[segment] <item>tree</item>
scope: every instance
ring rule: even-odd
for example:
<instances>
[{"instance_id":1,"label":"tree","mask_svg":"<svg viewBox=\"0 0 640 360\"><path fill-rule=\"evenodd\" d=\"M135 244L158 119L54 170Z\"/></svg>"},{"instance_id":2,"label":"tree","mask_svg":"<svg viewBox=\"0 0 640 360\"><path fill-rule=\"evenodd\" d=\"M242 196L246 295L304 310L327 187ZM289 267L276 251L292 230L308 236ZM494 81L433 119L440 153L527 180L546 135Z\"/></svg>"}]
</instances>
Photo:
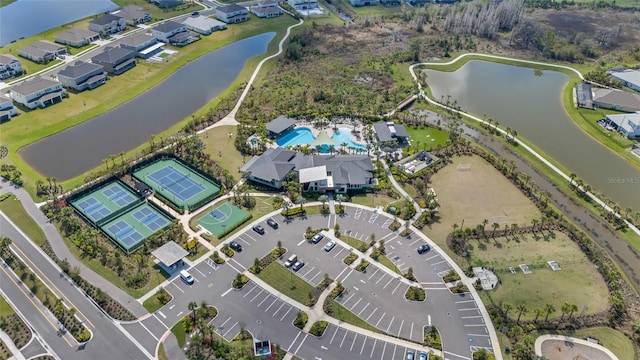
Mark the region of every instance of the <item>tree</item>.
<instances>
[{"instance_id":1,"label":"tree","mask_svg":"<svg viewBox=\"0 0 640 360\"><path fill-rule=\"evenodd\" d=\"M575 304L568 304L570 305L569 312L569 319L571 319L574 312L578 311L578 306Z\"/></svg>"},{"instance_id":2,"label":"tree","mask_svg":"<svg viewBox=\"0 0 640 360\"><path fill-rule=\"evenodd\" d=\"M322 204L322 208L325 209L325 204L328 200L328 196L326 195L322 195L318 197L318 202L319 200Z\"/></svg>"},{"instance_id":3,"label":"tree","mask_svg":"<svg viewBox=\"0 0 640 360\"><path fill-rule=\"evenodd\" d=\"M562 311L561 320L563 320L565 315L571 312L571 306L569 303L565 302L561 307L561 313Z\"/></svg>"},{"instance_id":4,"label":"tree","mask_svg":"<svg viewBox=\"0 0 640 360\"><path fill-rule=\"evenodd\" d=\"M574 183L574 179L575 179L577 175L575 173L571 173L570 176L570 186L572 186L573 188Z\"/></svg>"},{"instance_id":5,"label":"tree","mask_svg":"<svg viewBox=\"0 0 640 360\"><path fill-rule=\"evenodd\" d=\"M528 309L522 304L521 304L517 306L518 314L517 321L515 321L519 324L520 319L522 315L527 313L528 311Z\"/></svg>"},{"instance_id":6,"label":"tree","mask_svg":"<svg viewBox=\"0 0 640 360\"><path fill-rule=\"evenodd\" d=\"M493 230L492 233L492 237L494 237L495 233L495 231L501 226L497 223L495 221L492 225Z\"/></svg>"},{"instance_id":7,"label":"tree","mask_svg":"<svg viewBox=\"0 0 640 360\"><path fill-rule=\"evenodd\" d=\"M535 316L534 323L537 323L539 316L541 316L545 311L545 310L541 308L537 308L534 310Z\"/></svg>"},{"instance_id":8,"label":"tree","mask_svg":"<svg viewBox=\"0 0 640 360\"><path fill-rule=\"evenodd\" d=\"M337 194L335 198L339 203L340 208L342 206L342 202L346 200L346 197L345 196L341 194Z\"/></svg>"},{"instance_id":9,"label":"tree","mask_svg":"<svg viewBox=\"0 0 640 360\"><path fill-rule=\"evenodd\" d=\"M508 314L511 309L512 309L512 305L509 303L504 302L502 305L502 308L506 317L508 317Z\"/></svg>"},{"instance_id":10,"label":"tree","mask_svg":"<svg viewBox=\"0 0 640 360\"><path fill-rule=\"evenodd\" d=\"M296 204L300 205L300 209L301 211L303 210L303 206L306 202L306 199L303 197L298 197L296 200Z\"/></svg>"}]
</instances>

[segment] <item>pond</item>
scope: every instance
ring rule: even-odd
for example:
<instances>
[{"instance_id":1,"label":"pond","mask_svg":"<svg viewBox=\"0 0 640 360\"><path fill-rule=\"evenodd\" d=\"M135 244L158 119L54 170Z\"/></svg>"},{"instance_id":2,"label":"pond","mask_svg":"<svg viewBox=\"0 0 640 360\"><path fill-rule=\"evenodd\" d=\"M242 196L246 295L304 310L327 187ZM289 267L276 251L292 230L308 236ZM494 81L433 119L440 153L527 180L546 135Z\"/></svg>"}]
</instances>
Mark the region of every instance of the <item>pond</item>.
<instances>
[{"instance_id":1,"label":"pond","mask_svg":"<svg viewBox=\"0 0 640 360\"><path fill-rule=\"evenodd\" d=\"M109 0L85 0L81 1L73 0L19 0L0 9L0 46L6 45L13 41L23 37L27 37L38 34L44 31L88 17L97 14L117 9L119 7Z\"/></svg>"},{"instance_id":2,"label":"pond","mask_svg":"<svg viewBox=\"0 0 640 360\"><path fill-rule=\"evenodd\" d=\"M19 150L19 154L26 162L43 176L66 180L80 175L103 164L103 160L111 154L117 155L122 151L126 152L148 141L152 134L159 134L192 114L212 100L231 85L243 68L249 58L266 53L268 45L276 33L269 32L239 41L211 52L183 66L162 82L142 94L112 110L59 133L29 145ZM104 86L110 86L108 81ZM127 73L120 75L126 77Z\"/></svg>"},{"instance_id":3,"label":"pond","mask_svg":"<svg viewBox=\"0 0 640 360\"><path fill-rule=\"evenodd\" d=\"M567 114L562 105L562 90L569 80L567 75L554 71L541 71L528 68L476 60L467 63L454 72L445 72L426 69L427 81L435 100L454 101L464 110L480 117L485 116L499 122L501 128L509 127L516 130L519 136L524 137L587 183L619 204L624 209L627 205L640 210L640 170L582 131Z\"/></svg>"}]
</instances>

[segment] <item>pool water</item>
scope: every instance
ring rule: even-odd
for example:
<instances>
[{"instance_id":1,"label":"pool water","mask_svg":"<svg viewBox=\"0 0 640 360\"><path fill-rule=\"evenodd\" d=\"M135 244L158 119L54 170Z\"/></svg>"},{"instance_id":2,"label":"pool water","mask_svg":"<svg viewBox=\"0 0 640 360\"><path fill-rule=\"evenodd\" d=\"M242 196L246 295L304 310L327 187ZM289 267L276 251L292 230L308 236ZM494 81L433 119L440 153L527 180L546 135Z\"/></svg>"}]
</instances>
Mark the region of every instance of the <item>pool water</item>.
<instances>
[{"instance_id":1,"label":"pool water","mask_svg":"<svg viewBox=\"0 0 640 360\"><path fill-rule=\"evenodd\" d=\"M285 147L308 144L312 142L316 139L309 128L299 127L276 140L277 145L281 147ZM358 149L366 152L366 146L353 142L351 138L351 129L347 128L339 128L337 132L330 138L336 142L335 148L339 149L341 144L346 143L347 145L347 149L352 148ZM324 145L318 150L322 153L329 153L330 151L329 146Z\"/></svg>"}]
</instances>

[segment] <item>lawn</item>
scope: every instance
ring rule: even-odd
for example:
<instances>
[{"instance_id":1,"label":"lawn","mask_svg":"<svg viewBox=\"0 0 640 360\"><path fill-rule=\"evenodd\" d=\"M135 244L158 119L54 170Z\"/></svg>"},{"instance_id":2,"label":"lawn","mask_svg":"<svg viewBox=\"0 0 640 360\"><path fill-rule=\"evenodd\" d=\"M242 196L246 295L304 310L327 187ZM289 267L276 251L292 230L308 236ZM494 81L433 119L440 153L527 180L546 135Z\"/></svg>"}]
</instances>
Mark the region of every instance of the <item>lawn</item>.
<instances>
[{"instance_id":1,"label":"lawn","mask_svg":"<svg viewBox=\"0 0 640 360\"><path fill-rule=\"evenodd\" d=\"M0 202L0 210L19 228L39 247L43 244L46 238L44 232L36 222L26 211L19 200L15 196L11 196Z\"/></svg>"},{"instance_id":2,"label":"lawn","mask_svg":"<svg viewBox=\"0 0 640 360\"><path fill-rule=\"evenodd\" d=\"M273 262L263 269L258 275L259 278L281 293L303 304L308 298L308 294L313 291L314 288L308 283L286 268L278 262Z\"/></svg>"},{"instance_id":3,"label":"lawn","mask_svg":"<svg viewBox=\"0 0 640 360\"><path fill-rule=\"evenodd\" d=\"M452 163L445 167L432 177L431 185L434 189L440 206L439 211L439 221L424 229L425 233L440 246L450 252L445 241L447 235L453 230L452 225L457 223L460 227L464 220L464 227L474 227L482 223L483 219L489 220L489 225L497 221L500 225L516 223L522 226L530 226L533 219L540 217L540 212L530 200L514 185L497 170L483 159L477 156L454 157ZM461 164L471 164L471 170L460 171L456 168Z\"/></svg>"},{"instance_id":4,"label":"lawn","mask_svg":"<svg viewBox=\"0 0 640 360\"><path fill-rule=\"evenodd\" d=\"M205 152L209 153L214 161L229 172L236 178L240 178L239 169L252 157L244 156L236 149L234 144L237 136L237 126L222 126L213 128L199 135L199 137L205 145Z\"/></svg>"},{"instance_id":5,"label":"lawn","mask_svg":"<svg viewBox=\"0 0 640 360\"><path fill-rule=\"evenodd\" d=\"M334 313L333 317L338 320L351 324L358 327L378 333L382 332L374 326L368 323L341 305L341 304L334 300L333 301L333 305Z\"/></svg>"},{"instance_id":6,"label":"lawn","mask_svg":"<svg viewBox=\"0 0 640 360\"><path fill-rule=\"evenodd\" d=\"M339 239L350 246L357 250L361 247L365 245L365 242L350 236L342 235L341 235Z\"/></svg>"},{"instance_id":7,"label":"lawn","mask_svg":"<svg viewBox=\"0 0 640 360\"><path fill-rule=\"evenodd\" d=\"M375 207L380 206L385 207L386 205L395 203L403 199L395 199L386 195L382 194L370 193L365 194L361 194L355 195L350 198L352 203L371 207Z\"/></svg>"},{"instance_id":8,"label":"lawn","mask_svg":"<svg viewBox=\"0 0 640 360\"><path fill-rule=\"evenodd\" d=\"M566 332L566 334L572 337L579 338L591 337L600 341L602 345L612 351L617 356L619 360L630 360L637 359L634 353L634 349L632 341L620 332L610 328L604 327L597 327L591 328L577 330L574 332Z\"/></svg>"},{"instance_id":9,"label":"lawn","mask_svg":"<svg viewBox=\"0 0 640 360\"><path fill-rule=\"evenodd\" d=\"M480 293L490 303L499 304L504 301L514 306L523 305L528 309L528 314L523 314L522 319L535 319L534 309L544 309L546 304L553 304L557 311L551 314L550 318L561 316L560 309L564 303L575 304L579 307L578 314L591 314L606 310L608 306L608 291L601 275L575 243L562 233L536 232L536 238L532 234L496 238L488 240L472 241L469 261L472 266L483 266L494 269L502 283L493 291ZM562 270L553 272L547 263L550 259L556 261ZM533 273L526 275L518 268L519 264L527 264ZM516 267L516 274L511 274L509 267ZM516 316L515 309L510 316Z\"/></svg>"},{"instance_id":10,"label":"lawn","mask_svg":"<svg viewBox=\"0 0 640 360\"><path fill-rule=\"evenodd\" d=\"M160 343L158 350L158 359L161 360L170 360L167 355L164 348L164 343Z\"/></svg>"},{"instance_id":11,"label":"lawn","mask_svg":"<svg viewBox=\"0 0 640 360\"><path fill-rule=\"evenodd\" d=\"M0 318L3 317L9 316L15 313L12 307L8 304L4 298L5 297L0 296Z\"/></svg>"},{"instance_id":12,"label":"lawn","mask_svg":"<svg viewBox=\"0 0 640 360\"><path fill-rule=\"evenodd\" d=\"M176 323L171 329L171 331L176 337L178 344L181 348L184 347L186 335L182 319Z\"/></svg>"},{"instance_id":13,"label":"lawn","mask_svg":"<svg viewBox=\"0 0 640 360\"><path fill-rule=\"evenodd\" d=\"M377 260L380 264L400 275L404 275L403 274L397 267L387 256L381 255Z\"/></svg>"},{"instance_id":14,"label":"lawn","mask_svg":"<svg viewBox=\"0 0 640 360\"><path fill-rule=\"evenodd\" d=\"M407 126L406 129L409 135L410 142L410 146L415 149L429 151L435 149L439 146L442 148L447 145L448 134L445 132L428 126L419 127Z\"/></svg>"}]
</instances>

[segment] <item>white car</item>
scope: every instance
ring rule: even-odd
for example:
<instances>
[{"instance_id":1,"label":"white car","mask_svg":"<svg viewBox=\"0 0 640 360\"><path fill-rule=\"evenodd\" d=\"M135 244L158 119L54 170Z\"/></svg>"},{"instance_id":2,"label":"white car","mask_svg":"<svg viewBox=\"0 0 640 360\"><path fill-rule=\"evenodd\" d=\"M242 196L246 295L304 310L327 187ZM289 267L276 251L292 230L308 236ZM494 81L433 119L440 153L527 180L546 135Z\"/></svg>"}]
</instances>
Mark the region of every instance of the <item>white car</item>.
<instances>
[{"instance_id":1,"label":"white car","mask_svg":"<svg viewBox=\"0 0 640 360\"><path fill-rule=\"evenodd\" d=\"M335 241L331 241L325 245L324 250L327 252L329 252L335 247L336 243Z\"/></svg>"}]
</instances>

